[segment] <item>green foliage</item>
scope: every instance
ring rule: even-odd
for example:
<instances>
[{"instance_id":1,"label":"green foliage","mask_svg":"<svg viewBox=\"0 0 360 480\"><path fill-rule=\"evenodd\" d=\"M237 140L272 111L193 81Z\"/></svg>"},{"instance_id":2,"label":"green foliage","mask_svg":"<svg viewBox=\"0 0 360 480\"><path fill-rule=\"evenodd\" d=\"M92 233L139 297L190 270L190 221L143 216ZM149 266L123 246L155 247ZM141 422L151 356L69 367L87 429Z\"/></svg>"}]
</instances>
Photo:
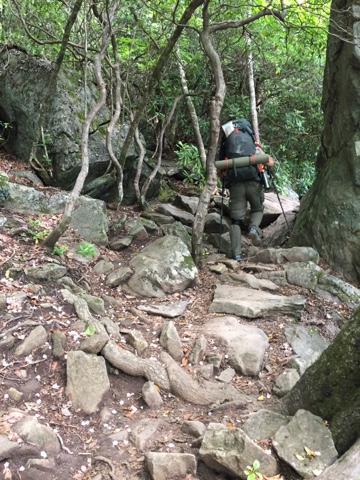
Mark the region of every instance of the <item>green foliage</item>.
<instances>
[{"instance_id":1,"label":"green foliage","mask_svg":"<svg viewBox=\"0 0 360 480\"><path fill-rule=\"evenodd\" d=\"M60 245L57 243L56 243L53 248L53 252L52 250L53 255L63 256L63 255L67 250L67 246L65 245Z\"/></svg>"},{"instance_id":2,"label":"green foliage","mask_svg":"<svg viewBox=\"0 0 360 480\"><path fill-rule=\"evenodd\" d=\"M46 229L42 229L39 218L35 220L31 219L29 221L29 227L30 225L29 231L32 237L36 244L37 243L43 240L47 237L49 233Z\"/></svg>"},{"instance_id":3,"label":"green foliage","mask_svg":"<svg viewBox=\"0 0 360 480\"><path fill-rule=\"evenodd\" d=\"M247 466L247 470L244 470L244 472L247 476L247 480L255 480L257 479L261 480L263 479L263 475L259 472L260 464L258 460L255 460L251 466Z\"/></svg>"},{"instance_id":4,"label":"green foliage","mask_svg":"<svg viewBox=\"0 0 360 480\"><path fill-rule=\"evenodd\" d=\"M290 186L299 196L303 196L312 184L315 178L315 166L314 162L295 162L285 161L278 165L275 171L275 180L276 186L280 193L286 193L286 187Z\"/></svg>"},{"instance_id":5,"label":"green foliage","mask_svg":"<svg viewBox=\"0 0 360 480\"><path fill-rule=\"evenodd\" d=\"M177 150L175 152L178 158L178 164L181 169L183 174L185 177L185 183L191 183L197 185L201 188L203 188L205 184L205 171L201 163L197 147L194 145L190 145L182 142L178 142L177 146Z\"/></svg>"},{"instance_id":6,"label":"green foliage","mask_svg":"<svg viewBox=\"0 0 360 480\"><path fill-rule=\"evenodd\" d=\"M8 123L0 120L0 146L4 145L8 139L9 134L9 130L11 127L12 126Z\"/></svg>"},{"instance_id":7,"label":"green foliage","mask_svg":"<svg viewBox=\"0 0 360 480\"><path fill-rule=\"evenodd\" d=\"M83 336L91 336L95 334L96 332L96 328L92 325L91 325L87 326L87 327L83 333Z\"/></svg>"},{"instance_id":8,"label":"green foliage","mask_svg":"<svg viewBox=\"0 0 360 480\"><path fill-rule=\"evenodd\" d=\"M95 248L94 244L90 243L86 241L84 241L80 243L77 249L77 253L85 257L94 256L95 256Z\"/></svg>"}]
</instances>

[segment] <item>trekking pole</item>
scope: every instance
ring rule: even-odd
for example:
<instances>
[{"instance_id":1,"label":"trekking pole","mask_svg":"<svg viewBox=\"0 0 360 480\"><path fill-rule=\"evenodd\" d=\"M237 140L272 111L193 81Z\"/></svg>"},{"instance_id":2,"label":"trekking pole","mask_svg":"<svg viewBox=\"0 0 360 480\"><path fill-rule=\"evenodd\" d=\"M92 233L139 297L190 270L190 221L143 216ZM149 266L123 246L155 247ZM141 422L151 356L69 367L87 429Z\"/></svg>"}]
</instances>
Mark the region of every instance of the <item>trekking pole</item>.
<instances>
[{"instance_id":1,"label":"trekking pole","mask_svg":"<svg viewBox=\"0 0 360 480\"><path fill-rule=\"evenodd\" d=\"M277 187L276 186L271 168L269 167L267 167L268 174L274 188L274 190L277 196L280 206L286 222L289 231L290 233L290 226L289 224L281 201L280 198Z\"/></svg>"},{"instance_id":2,"label":"trekking pole","mask_svg":"<svg viewBox=\"0 0 360 480\"><path fill-rule=\"evenodd\" d=\"M221 206L220 217L220 221L219 240L219 252L221 252L221 248L222 232L223 210L224 212L224 201L225 187L225 183L223 179L222 183L221 198L222 196Z\"/></svg>"}]
</instances>

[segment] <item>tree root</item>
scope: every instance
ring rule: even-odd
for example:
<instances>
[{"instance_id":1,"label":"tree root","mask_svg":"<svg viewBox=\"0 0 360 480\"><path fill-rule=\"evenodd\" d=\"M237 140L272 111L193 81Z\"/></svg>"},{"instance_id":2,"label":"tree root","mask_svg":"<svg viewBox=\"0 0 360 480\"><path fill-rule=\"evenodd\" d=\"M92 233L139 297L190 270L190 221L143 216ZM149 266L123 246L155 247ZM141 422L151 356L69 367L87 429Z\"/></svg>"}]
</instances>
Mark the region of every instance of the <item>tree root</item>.
<instances>
[{"instance_id":1,"label":"tree root","mask_svg":"<svg viewBox=\"0 0 360 480\"><path fill-rule=\"evenodd\" d=\"M166 353L162 351L161 358L165 364L170 382L171 392L176 395L189 402L198 405L205 405L220 404L226 401L230 401L235 400L241 402L245 405L251 402L251 398L239 392L236 388L231 385L214 382L204 382L204 385L200 385L188 374Z\"/></svg>"},{"instance_id":2,"label":"tree root","mask_svg":"<svg viewBox=\"0 0 360 480\"><path fill-rule=\"evenodd\" d=\"M121 370L128 375L145 377L148 380L153 382L161 388L170 391L170 383L165 368L155 361L141 358L130 352L117 346L113 341L108 341L101 353L110 364Z\"/></svg>"}]
</instances>

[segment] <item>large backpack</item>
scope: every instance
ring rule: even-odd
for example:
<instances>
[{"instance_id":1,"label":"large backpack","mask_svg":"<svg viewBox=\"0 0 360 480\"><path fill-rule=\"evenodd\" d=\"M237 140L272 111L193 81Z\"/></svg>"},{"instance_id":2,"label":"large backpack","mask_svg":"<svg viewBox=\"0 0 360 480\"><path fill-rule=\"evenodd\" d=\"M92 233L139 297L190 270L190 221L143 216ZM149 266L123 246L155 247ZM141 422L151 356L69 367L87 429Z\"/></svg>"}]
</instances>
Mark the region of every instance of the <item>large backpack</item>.
<instances>
[{"instance_id":1,"label":"large backpack","mask_svg":"<svg viewBox=\"0 0 360 480\"><path fill-rule=\"evenodd\" d=\"M233 131L227 136L224 134L220 155L221 157L229 159L243 156L254 155L256 152L255 137L249 122L245 119L232 120ZM247 167L230 167L224 179L226 188L230 187L234 184L238 182L250 180L261 181L260 174L255 164Z\"/></svg>"}]
</instances>

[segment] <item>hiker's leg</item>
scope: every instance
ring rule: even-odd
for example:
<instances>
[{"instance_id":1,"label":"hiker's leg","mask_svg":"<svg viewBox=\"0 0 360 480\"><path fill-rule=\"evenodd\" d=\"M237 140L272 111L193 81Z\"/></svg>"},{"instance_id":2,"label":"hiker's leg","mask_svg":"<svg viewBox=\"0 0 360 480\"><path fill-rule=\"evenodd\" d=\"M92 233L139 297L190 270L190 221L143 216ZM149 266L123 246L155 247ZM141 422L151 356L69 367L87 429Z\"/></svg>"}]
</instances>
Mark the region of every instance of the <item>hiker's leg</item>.
<instances>
[{"instance_id":1,"label":"hiker's leg","mask_svg":"<svg viewBox=\"0 0 360 480\"><path fill-rule=\"evenodd\" d=\"M230 216L232 220L232 224L230 228L231 248L231 254L232 258L240 258L241 252L241 229L240 225L245 216L247 203L244 183L240 183L240 182L229 188L230 196L230 201L229 206L230 212Z\"/></svg>"},{"instance_id":2,"label":"hiker's leg","mask_svg":"<svg viewBox=\"0 0 360 480\"><path fill-rule=\"evenodd\" d=\"M253 227L255 228L259 235L261 235L261 231L259 227L263 217L263 213L264 207L263 205L264 201L264 190L263 186L260 182L252 181L248 181L247 184L246 197L250 204L250 219L249 230Z\"/></svg>"}]
</instances>

